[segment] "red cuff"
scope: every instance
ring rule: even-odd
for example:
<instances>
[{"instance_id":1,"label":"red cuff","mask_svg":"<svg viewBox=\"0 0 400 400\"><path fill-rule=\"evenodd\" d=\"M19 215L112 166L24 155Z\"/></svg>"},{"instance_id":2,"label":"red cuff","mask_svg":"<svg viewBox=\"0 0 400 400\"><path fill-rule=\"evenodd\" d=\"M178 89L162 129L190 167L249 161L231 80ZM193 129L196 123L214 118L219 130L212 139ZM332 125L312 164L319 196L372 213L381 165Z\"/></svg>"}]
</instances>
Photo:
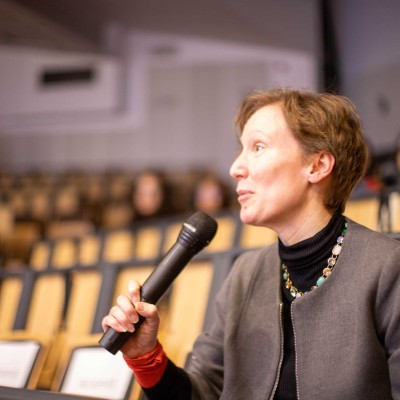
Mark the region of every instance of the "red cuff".
<instances>
[{"instance_id":1,"label":"red cuff","mask_svg":"<svg viewBox=\"0 0 400 400\"><path fill-rule=\"evenodd\" d=\"M161 344L157 341L157 346L150 352L142 356L133 359L126 357L124 354L123 357L128 366L133 370L136 379L142 388L149 388L154 386L160 381L162 376L164 373L168 363L168 359L165 353Z\"/></svg>"}]
</instances>

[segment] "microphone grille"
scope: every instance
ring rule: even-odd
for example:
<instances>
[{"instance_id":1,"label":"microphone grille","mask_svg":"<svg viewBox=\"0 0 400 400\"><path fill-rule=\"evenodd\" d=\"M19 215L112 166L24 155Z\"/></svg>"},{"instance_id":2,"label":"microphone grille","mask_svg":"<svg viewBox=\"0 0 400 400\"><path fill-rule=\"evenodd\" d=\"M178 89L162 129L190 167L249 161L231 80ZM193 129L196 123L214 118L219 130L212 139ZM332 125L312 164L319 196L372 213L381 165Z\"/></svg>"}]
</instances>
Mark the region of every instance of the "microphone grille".
<instances>
[{"instance_id":1,"label":"microphone grille","mask_svg":"<svg viewBox=\"0 0 400 400\"><path fill-rule=\"evenodd\" d=\"M194 214L187 220L186 224L192 226L196 231L196 235L200 241L204 244L208 244L214 237L216 233L218 225L215 219L203 212L199 211Z\"/></svg>"}]
</instances>

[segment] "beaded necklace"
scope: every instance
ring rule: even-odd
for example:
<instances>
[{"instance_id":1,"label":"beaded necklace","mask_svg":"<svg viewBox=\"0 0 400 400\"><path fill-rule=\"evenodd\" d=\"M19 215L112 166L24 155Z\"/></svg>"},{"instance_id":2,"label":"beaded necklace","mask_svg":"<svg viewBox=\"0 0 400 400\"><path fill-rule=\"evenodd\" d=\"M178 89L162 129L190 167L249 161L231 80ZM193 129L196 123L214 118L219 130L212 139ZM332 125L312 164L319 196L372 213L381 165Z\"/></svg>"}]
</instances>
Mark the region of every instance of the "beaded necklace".
<instances>
[{"instance_id":1,"label":"beaded necklace","mask_svg":"<svg viewBox=\"0 0 400 400\"><path fill-rule=\"evenodd\" d=\"M344 222L344 227L341 231L341 235L337 238L337 242L333 248L331 257L327 260L327 266L323 270L322 274L317 280L315 285L311 287L310 291L311 291L322 285L332 272L342 248L342 246L347 229L347 221ZM303 294L309 291L303 292L296 288L290 278L289 272L287 266L282 262L282 274L286 289L288 289L292 297L297 298L301 297Z\"/></svg>"}]
</instances>

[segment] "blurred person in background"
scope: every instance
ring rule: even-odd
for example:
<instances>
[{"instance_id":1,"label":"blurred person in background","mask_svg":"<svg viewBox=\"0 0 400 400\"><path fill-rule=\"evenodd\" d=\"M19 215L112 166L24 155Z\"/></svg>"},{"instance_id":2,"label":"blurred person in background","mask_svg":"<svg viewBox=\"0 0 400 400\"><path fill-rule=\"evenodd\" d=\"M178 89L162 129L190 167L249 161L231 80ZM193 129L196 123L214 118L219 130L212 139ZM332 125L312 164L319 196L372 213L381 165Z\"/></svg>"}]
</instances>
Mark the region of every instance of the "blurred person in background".
<instances>
[{"instance_id":1,"label":"blurred person in background","mask_svg":"<svg viewBox=\"0 0 400 400\"><path fill-rule=\"evenodd\" d=\"M139 173L134 180L132 195L133 217L133 221L140 221L159 218L175 214L175 208L171 200L172 192L172 188L164 174L162 172L155 170L146 170Z\"/></svg>"},{"instance_id":2,"label":"blurred person in background","mask_svg":"<svg viewBox=\"0 0 400 400\"><path fill-rule=\"evenodd\" d=\"M227 210L231 204L231 198L228 186L214 173L210 172L206 172L199 175L195 180L191 189L190 207L191 211L201 211L210 214L215 214L221 211Z\"/></svg>"}]
</instances>

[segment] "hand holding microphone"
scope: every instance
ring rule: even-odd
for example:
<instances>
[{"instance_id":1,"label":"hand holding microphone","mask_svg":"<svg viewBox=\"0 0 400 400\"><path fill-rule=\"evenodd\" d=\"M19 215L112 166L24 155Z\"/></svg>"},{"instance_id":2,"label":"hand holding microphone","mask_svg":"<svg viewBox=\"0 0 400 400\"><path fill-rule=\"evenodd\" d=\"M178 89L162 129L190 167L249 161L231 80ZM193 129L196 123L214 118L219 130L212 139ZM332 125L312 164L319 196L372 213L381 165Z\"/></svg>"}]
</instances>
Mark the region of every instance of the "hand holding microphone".
<instances>
[{"instance_id":1,"label":"hand holding microphone","mask_svg":"<svg viewBox=\"0 0 400 400\"><path fill-rule=\"evenodd\" d=\"M202 212L197 212L188 219L183 225L176 242L143 284L139 292L138 288L131 289L130 298L121 295L118 300L118 306L112 308L109 315L103 319L103 327L108 329L98 343L113 354L120 350L127 340L134 336L136 351L140 352L140 348L145 349L152 346L152 342L156 343L158 327L158 319L157 308L154 306L166 291L191 258L209 244L215 235L217 228L217 223L213 218ZM134 325L134 332L124 331L138 318ZM148 318L142 332L138 329L146 317ZM138 310L134 309L133 304L137 304Z\"/></svg>"},{"instance_id":2,"label":"hand holding microphone","mask_svg":"<svg viewBox=\"0 0 400 400\"><path fill-rule=\"evenodd\" d=\"M103 318L102 325L105 332L99 343L102 347L106 348L110 353L116 354L119 349L130 358L135 358L152 350L157 343L159 325L160 321L157 306L140 301L140 283L134 280L129 282L127 295L121 295L117 297L116 304L110 310L109 314Z\"/></svg>"}]
</instances>

